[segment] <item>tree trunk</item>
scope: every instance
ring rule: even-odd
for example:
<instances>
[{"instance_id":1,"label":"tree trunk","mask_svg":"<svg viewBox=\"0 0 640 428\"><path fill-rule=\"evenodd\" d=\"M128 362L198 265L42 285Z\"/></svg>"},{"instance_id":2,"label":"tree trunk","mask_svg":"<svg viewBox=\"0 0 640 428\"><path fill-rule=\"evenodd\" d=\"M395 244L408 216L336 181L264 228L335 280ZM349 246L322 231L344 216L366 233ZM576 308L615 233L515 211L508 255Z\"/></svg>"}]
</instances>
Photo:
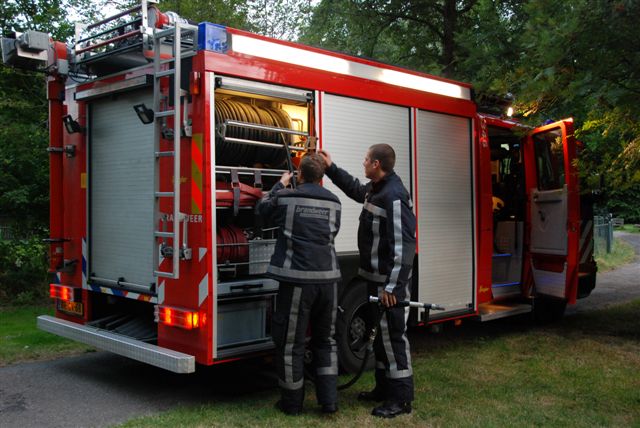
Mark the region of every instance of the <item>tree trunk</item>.
<instances>
[{"instance_id":1,"label":"tree trunk","mask_svg":"<svg viewBox=\"0 0 640 428\"><path fill-rule=\"evenodd\" d=\"M455 58L454 54L455 50L455 42L454 38L455 34L458 12L456 6L456 0L445 0L442 11L443 11L443 26L442 49L441 64L443 68L443 75L446 77L452 77L454 70L454 62Z\"/></svg>"}]
</instances>

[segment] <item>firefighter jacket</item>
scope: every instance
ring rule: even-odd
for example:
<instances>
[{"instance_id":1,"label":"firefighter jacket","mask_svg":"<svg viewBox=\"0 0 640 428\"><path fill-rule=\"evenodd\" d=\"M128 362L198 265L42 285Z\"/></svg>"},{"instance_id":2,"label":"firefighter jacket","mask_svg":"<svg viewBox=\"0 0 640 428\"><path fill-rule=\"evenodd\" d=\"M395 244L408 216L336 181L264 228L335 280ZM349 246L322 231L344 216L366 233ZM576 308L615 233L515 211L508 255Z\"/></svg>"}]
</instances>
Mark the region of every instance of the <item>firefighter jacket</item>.
<instances>
[{"instance_id":1,"label":"firefighter jacket","mask_svg":"<svg viewBox=\"0 0 640 428\"><path fill-rule=\"evenodd\" d=\"M334 240L340 226L341 205L337 196L317 184L303 183L295 189L285 189L279 181L263 199L255 206L258 214L271 219L280 229L274 252L266 274L276 280L295 283L332 283L340 280L341 276L335 250Z\"/></svg>"},{"instance_id":2,"label":"firefighter jacket","mask_svg":"<svg viewBox=\"0 0 640 428\"><path fill-rule=\"evenodd\" d=\"M398 175L392 171L386 174L383 179L376 183L370 182L365 185L334 163L326 170L326 175L348 196L358 202L363 203L363 208L359 218L358 243L360 258L359 275L369 281L384 285L385 291L392 293L406 287L411 276L415 250L415 234L416 220L412 210L412 204L409 194Z\"/></svg>"}]
</instances>

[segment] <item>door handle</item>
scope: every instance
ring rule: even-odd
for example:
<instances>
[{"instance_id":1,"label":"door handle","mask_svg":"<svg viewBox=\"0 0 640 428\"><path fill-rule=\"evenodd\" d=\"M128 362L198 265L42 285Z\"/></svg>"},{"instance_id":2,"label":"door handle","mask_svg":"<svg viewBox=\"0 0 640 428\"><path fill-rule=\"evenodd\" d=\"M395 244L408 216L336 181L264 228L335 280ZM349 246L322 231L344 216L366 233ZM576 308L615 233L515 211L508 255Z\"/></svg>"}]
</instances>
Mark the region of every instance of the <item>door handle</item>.
<instances>
[{"instance_id":1,"label":"door handle","mask_svg":"<svg viewBox=\"0 0 640 428\"><path fill-rule=\"evenodd\" d=\"M538 211L539 216L541 221L544 222L545 222L546 218L546 216L544 212L540 210L541 211Z\"/></svg>"}]
</instances>

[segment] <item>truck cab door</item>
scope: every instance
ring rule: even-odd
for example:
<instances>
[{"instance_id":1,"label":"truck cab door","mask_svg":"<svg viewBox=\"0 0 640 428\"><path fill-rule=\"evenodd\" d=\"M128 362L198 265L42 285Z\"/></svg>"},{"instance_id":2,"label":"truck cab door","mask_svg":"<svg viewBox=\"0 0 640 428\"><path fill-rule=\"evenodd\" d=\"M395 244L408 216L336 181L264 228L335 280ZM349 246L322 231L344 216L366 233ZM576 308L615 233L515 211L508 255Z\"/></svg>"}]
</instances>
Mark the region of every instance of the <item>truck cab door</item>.
<instances>
[{"instance_id":1,"label":"truck cab door","mask_svg":"<svg viewBox=\"0 0 640 428\"><path fill-rule=\"evenodd\" d=\"M534 129L527 138L526 155L528 159L526 177L529 201L529 246L531 270L535 285L535 295L565 299L570 303L574 303L576 298L578 278L579 227L580 223L577 175L575 163L576 155L576 144L573 134L573 120L569 119L550 124Z\"/></svg>"}]
</instances>

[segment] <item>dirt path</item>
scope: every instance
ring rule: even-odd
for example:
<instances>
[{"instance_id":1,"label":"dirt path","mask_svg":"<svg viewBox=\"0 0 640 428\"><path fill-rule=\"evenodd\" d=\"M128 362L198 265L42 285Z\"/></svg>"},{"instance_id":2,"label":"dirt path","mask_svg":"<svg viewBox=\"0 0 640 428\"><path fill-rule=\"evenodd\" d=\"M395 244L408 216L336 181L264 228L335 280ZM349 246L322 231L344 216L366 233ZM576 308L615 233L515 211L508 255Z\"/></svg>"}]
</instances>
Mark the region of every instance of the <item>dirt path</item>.
<instances>
[{"instance_id":1,"label":"dirt path","mask_svg":"<svg viewBox=\"0 0 640 428\"><path fill-rule=\"evenodd\" d=\"M640 298L640 234L636 234L619 232L615 232L615 237L620 238L624 240L634 247L636 254L634 262L621 267L612 271L602 273L598 273L596 287L589 297L579 300L576 305L571 306L567 308L567 315L584 312L616 304L627 302L635 299Z\"/></svg>"}]
</instances>

